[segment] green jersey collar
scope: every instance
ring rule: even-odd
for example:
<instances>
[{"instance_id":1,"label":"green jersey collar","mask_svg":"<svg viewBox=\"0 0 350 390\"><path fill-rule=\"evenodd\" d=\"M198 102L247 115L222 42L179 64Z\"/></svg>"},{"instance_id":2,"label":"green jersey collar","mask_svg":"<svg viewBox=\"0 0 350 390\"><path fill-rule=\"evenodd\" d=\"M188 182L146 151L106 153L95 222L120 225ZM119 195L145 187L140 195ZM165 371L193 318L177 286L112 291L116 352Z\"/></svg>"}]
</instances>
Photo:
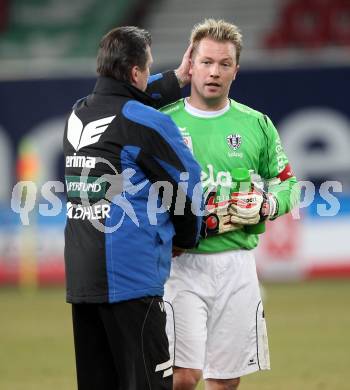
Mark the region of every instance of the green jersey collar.
<instances>
[{"instance_id":1,"label":"green jersey collar","mask_svg":"<svg viewBox=\"0 0 350 390\"><path fill-rule=\"evenodd\" d=\"M227 103L225 107L219 110L213 111L207 111L201 110L193 106L189 103L187 98L185 98L184 101L185 110L190 114L197 117L204 118L211 118L220 116L227 112L230 108L230 102L228 98Z\"/></svg>"}]
</instances>

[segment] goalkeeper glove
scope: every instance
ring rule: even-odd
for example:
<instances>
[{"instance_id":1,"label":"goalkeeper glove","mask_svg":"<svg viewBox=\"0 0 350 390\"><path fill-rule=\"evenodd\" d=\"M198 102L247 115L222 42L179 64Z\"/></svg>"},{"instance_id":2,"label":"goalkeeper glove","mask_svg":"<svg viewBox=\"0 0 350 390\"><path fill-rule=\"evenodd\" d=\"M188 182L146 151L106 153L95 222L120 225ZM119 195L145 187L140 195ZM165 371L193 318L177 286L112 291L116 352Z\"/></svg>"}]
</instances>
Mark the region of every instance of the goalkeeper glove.
<instances>
[{"instance_id":1,"label":"goalkeeper glove","mask_svg":"<svg viewBox=\"0 0 350 390\"><path fill-rule=\"evenodd\" d=\"M236 192L231 195L231 204L229 208L229 211L231 215L231 222L236 224L249 225L254 225L267 219L272 219L278 214L278 201L274 195L266 192L258 187L253 183L250 191L241 193L240 192Z\"/></svg>"},{"instance_id":2,"label":"goalkeeper glove","mask_svg":"<svg viewBox=\"0 0 350 390\"><path fill-rule=\"evenodd\" d=\"M237 230L242 228L244 226L242 224L232 223L232 216L229 211L230 205L230 200L223 202L219 204L215 202L217 190L216 186L212 186L207 189L204 195L205 203L205 212L202 220L201 235L204 238L212 237L212 236Z\"/></svg>"}]
</instances>

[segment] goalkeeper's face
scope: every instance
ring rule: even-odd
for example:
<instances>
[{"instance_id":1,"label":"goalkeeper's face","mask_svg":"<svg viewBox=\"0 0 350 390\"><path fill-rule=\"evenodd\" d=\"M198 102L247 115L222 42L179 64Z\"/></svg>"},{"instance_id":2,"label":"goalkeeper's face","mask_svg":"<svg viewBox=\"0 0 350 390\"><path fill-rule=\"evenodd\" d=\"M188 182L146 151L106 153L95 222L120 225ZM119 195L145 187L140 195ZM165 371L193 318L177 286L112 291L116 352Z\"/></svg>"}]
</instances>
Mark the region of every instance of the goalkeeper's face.
<instances>
[{"instance_id":1,"label":"goalkeeper's face","mask_svg":"<svg viewBox=\"0 0 350 390\"><path fill-rule=\"evenodd\" d=\"M207 38L203 38L199 43L192 54L190 71L191 77L191 98L197 100L200 105L211 107L220 106L226 103L232 81L235 79L239 67L236 62L236 49L234 44L228 41L220 42Z\"/></svg>"}]
</instances>

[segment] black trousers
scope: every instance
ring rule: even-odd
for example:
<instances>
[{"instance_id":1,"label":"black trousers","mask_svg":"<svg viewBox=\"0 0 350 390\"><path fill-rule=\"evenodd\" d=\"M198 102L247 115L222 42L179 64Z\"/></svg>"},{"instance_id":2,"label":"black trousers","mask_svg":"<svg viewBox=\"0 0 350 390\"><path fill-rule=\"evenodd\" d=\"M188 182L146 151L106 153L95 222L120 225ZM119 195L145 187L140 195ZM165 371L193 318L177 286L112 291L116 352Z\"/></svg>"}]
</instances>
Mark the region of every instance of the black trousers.
<instances>
[{"instance_id":1,"label":"black trousers","mask_svg":"<svg viewBox=\"0 0 350 390\"><path fill-rule=\"evenodd\" d=\"M77 372L78 390L172 390L172 363L170 359L168 348L168 341L165 331L166 317L163 300L159 297L149 297L112 304L72 304L73 325Z\"/></svg>"}]
</instances>

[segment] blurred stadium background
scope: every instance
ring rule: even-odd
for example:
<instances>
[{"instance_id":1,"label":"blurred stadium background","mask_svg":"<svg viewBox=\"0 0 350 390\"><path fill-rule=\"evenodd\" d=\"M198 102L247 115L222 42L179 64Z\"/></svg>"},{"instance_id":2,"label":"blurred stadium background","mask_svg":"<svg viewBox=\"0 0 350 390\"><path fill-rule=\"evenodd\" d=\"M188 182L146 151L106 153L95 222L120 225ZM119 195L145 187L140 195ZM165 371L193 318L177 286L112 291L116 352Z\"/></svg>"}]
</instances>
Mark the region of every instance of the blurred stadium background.
<instances>
[{"instance_id":1,"label":"blurred stadium background","mask_svg":"<svg viewBox=\"0 0 350 390\"><path fill-rule=\"evenodd\" d=\"M300 210L269 225L257 251L257 266L265 291L270 330L273 372L247 378L245 389L337 389L347 389L350 379L345 367L348 362L350 314L350 107L350 0L220 0L216 1L126 0L0 0L0 312L0 388L5 390L24 389L74 389L74 366L68 304L64 305L63 231L65 220L64 194L57 193L62 202L62 210L57 214L52 208L52 201L42 196L41 189L48 180L63 180L62 135L65 118L75 100L89 93L95 82L95 59L99 38L111 28L119 25L134 24L148 29L153 37L154 72L177 67L186 47L192 25L206 17L223 18L240 26L245 40L240 72L231 92L232 97L269 115L277 127L297 177L307 183ZM23 226L19 215L11 209L11 200L19 200L11 190L20 180L32 181L37 191L28 226ZM49 217L42 217L45 206L53 214Z\"/></svg>"}]
</instances>

